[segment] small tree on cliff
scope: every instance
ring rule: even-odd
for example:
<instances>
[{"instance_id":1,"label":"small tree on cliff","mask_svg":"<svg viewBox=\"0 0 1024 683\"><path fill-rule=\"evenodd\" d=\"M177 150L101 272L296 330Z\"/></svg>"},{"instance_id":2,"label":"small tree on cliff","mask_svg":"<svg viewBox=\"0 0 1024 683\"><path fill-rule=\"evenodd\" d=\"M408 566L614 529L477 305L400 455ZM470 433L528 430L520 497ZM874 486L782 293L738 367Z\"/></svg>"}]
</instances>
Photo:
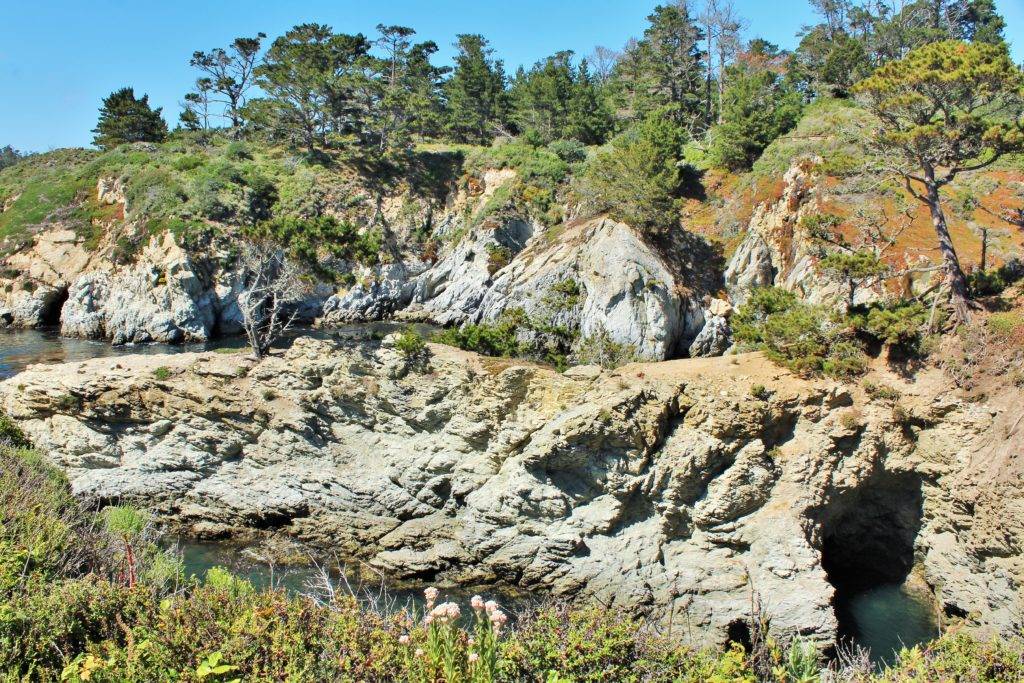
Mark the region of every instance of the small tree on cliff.
<instances>
[{"instance_id":1,"label":"small tree on cliff","mask_svg":"<svg viewBox=\"0 0 1024 683\"><path fill-rule=\"evenodd\" d=\"M240 256L240 264L244 272L246 288L238 298L244 330L254 356L258 359L266 355L272 344L292 327L298 316L298 304L309 289L308 280L294 261L288 258L284 250L278 245L267 239L254 239L243 243Z\"/></svg>"},{"instance_id":2,"label":"small tree on cliff","mask_svg":"<svg viewBox=\"0 0 1024 683\"><path fill-rule=\"evenodd\" d=\"M962 173L984 168L1008 152L1024 149L1024 75L1008 56L1005 45L945 41L918 48L899 61L888 63L854 87L854 92L880 122L872 140L886 161L886 169L903 178L908 191L929 208L945 267L956 318L963 323L969 319L968 285L951 238L941 202L940 189Z\"/></svg>"},{"instance_id":3,"label":"small tree on cliff","mask_svg":"<svg viewBox=\"0 0 1024 683\"><path fill-rule=\"evenodd\" d=\"M162 108L152 109L149 104L148 94L136 99L132 88L126 87L118 90L103 99L97 128L91 131L95 133L94 144L102 149L108 149L124 143L135 142L160 142L167 136L167 126L161 115Z\"/></svg>"}]
</instances>

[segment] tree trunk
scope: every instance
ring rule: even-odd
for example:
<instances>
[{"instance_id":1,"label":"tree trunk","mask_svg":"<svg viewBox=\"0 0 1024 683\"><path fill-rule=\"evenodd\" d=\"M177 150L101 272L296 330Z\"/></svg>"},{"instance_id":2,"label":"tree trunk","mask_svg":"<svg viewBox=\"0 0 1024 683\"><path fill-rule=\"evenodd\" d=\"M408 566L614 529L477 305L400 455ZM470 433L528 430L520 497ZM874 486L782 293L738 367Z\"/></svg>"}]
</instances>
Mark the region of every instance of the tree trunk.
<instances>
[{"instance_id":1,"label":"tree trunk","mask_svg":"<svg viewBox=\"0 0 1024 683\"><path fill-rule=\"evenodd\" d=\"M969 290L967 280L958 259L941 206L939 191L932 168L926 168L926 202L929 208L933 225L938 239L940 251L943 257L947 281L949 285L955 319L959 322L966 323L970 321L969 298Z\"/></svg>"}]
</instances>

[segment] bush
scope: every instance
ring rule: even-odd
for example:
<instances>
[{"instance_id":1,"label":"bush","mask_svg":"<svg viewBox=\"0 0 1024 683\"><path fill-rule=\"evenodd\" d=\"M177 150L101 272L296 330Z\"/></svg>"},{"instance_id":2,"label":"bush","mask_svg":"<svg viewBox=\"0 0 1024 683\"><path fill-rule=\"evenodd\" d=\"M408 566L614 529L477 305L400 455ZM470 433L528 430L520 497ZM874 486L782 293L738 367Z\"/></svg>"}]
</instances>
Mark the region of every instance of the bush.
<instances>
[{"instance_id":1,"label":"bush","mask_svg":"<svg viewBox=\"0 0 1024 683\"><path fill-rule=\"evenodd\" d=\"M1008 287L1024 278L1024 263L1018 260L1014 260L994 270L978 271L972 272L968 277L969 286L974 296L988 296L1001 294Z\"/></svg>"},{"instance_id":2,"label":"bush","mask_svg":"<svg viewBox=\"0 0 1024 683\"><path fill-rule=\"evenodd\" d=\"M576 140L556 140L548 144L547 148L563 161L569 164L579 163L586 160L587 156L587 149L584 144Z\"/></svg>"},{"instance_id":3,"label":"bush","mask_svg":"<svg viewBox=\"0 0 1024 683\"><path fill-rule=\"evenodd\" d=\"M414 329L410 327L405 329L396 339L394 345L396 350L406 359L416 359L421 358L426 355L428 351L424 337Z\"/></svg>"},{"instance_id":4,"label":"bush","mask_svg":"<svg viewBox=\"0 0 1024 683\"><path fill-rule=\"evenodd\" d=\"M678 196L682 180L680 168L686 134L663 112L657 112L612 140L609 147L597 153L588 163L581 181L583 185L582 193L598 212L605 212L637 229L653 233L666 233L676 226L679 220Z\"/></svg>"},{"instance_id":5,"label":"bush","mask_svg":"<svg viewBox=\"0 0 1024 683\"><path fill-rule=\"evenodd\" d=\"M636 347L632 344L617 342L612 339L605 328L601 327L588 335L580 338L575 345L571 358L574 364L589 365L599 365L605 368L612 369L641 360L640 355Z\"/></svg>"},{"instance_id":6,"label":"bush","mask_svg":"<svg viewBox=\"0 0 1024 683\"><path fill-rule=\"evenodd\" d=\"M824 375L842 378L855 376L865 371L867 360L860 346L848 333L847 326L829 316L823 308L800 302L793 293L777 288L762 288L754 290L732 319L734 338L746 347L763 350L770 359L804 376Z\"/></svg>"},{"instance_id":7,"label":"bush","mask_svg":"<svg viewBox=\"0 0 1024 683\"><path fill-rule=\"evenodd\" d=\"M0 410L0 448L8 447L21 448L27 448L31 447L31 443L20 427L3 412Z\"/></svg>"},{"instance_id":8,"label":"bush","mask_svg":"<svg viewBox=\"0 0 1024 683\"><path fill-rule=\"evenodd\" d=\"M487 264L487 268L489 275L493 275L510 263L513 255L511 250L507 247L503 245L490 243L486 247L488 257Z\"/></svg>"},{"instance_id":9,"label":"bush","mask_svg":"<svg viewBox=\"0 0 1024 683\"><path fill-rule=\"evenodd\" d=\"M171 375L171 370L165 366L157 367L153 372L154 377L159 381L166 381Z\"/></svg>"},{"instance_id":10,"label":"bush","mask_svg":"<svg viewBox=\"0 0 1024 683\"><path fill-rule=\"evenodd\" d=\"M921 302L900 300L894 303L882 304L873 304L865 308L855 309L849 316L854 327L869 334L880 342L903 350L908 353L920 353L924 329L929 319L929 311Z\"/></svg>"}]
</instances>

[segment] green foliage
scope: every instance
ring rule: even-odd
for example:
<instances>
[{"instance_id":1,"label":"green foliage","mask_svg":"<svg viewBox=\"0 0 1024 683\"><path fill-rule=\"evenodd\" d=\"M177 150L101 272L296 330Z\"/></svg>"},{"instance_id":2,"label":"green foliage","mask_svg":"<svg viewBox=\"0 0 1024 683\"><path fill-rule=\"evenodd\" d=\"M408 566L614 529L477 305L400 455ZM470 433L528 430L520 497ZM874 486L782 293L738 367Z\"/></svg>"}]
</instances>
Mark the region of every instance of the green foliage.
<instances>
[{"instance_id":1,"label":"green foliage","mask_svg":"<svg viewBox=\"0 0 1024 683\"><path fill-rule=\"evenodd\" d=\"M508 105L503 65L501 61L492 59L492 52L485 37L477 34L459 34L455 45L457 53L454 59L455 64L451 77L445 82L444 91L447 102L446 131L456 142L483 143L490 141L495 136L495 125L503 123L507 116Z\"/></svg>"},{"instance_id":2,"label":"green foliage","mask_svg":"<svg viewBox=\"0 0 1024 683\"><path fill-rule=\"evenodd\" d=\"M0 447L29 448L31 444L28 438L17 424L8 416L2 411L0 411Z\"/></svg>"},{"instance_id":3,"label":"green foliage","mask_svg":"<svg viewBox=\"0 0 1024 683\"><path fill-rule=\"evenodd\" d=\"M480 148L467 155L465 166L469 173L480 175L487 169L512 169L516 171L516 178L500 186L484 207L473 218L478 223L511 205L523 208L536 218L546 224L551 225L561 220L562 216L556 201L556 194L569 173L569 165L551 151L516 141L487 148Z\"/></svg>"},{"instance_id":4,"label":"green foliage","mask_svg":"<svg viewBox=\"0 0 1024 683\"><path fill-rule=\"evenodd\" d=\"M1024 149L1024 135L1019 118L1024 108L1024 74L1011 60L1005 46L950 40L927 45L911 52L906 58L886 64L856 86L855 92L881 123L875 134L875 143L893 156L893 161L908 171L929 167L955 170L989 162L1003 153Z\"/></svg>"},{"instance_id":5,"label":"green foliage","mask_svg":"<svg viewBox=\"0 0 1024 683\"><path fill-rule=\"evenodd\" d=\"M546 144L558 139L575 139L587 144L601 144L612 127L612 115L599 94L597 85L591 77L585 60L576 68L572 63L572 52L562 51L536 64L528 71L520 69L512 83L509 95L513 109L512 118L518 129L538 144Z\"/></svg>"},{"instance_id":6,"label":"green foliage","mask_svg":"<svg viewBox=\"0 0 1024 683\"><path fill-rule=\"evenodd\" d=\"M1008 287L1024 278L1024 264L1018 261L1002 265L998 268L984 271L977 270L969 274L968 281L971 291L976 296L989 296L1001 294Z\"/></svg>"},{"instance_id":7,"label":"green foliage","mask_svg":"<svg viewBox=\"0 0 1024 683\"><path fill-rule=\"evenodd\" d=\"M517 339L517 332L522 317L521 313L510 313L502 316L494 323L466 324L459 328L452 328L441 331L435 335L433 341L489 356L506 357L519 357L523 355L523 344Z\"/></svg>"},{"instance_id":8,"label":"green foliage","mask_svg":"<svg viewBox=\"0 0 1024 683\"><path fill-rule=\"evenodd\" d=\"M668 233L679 223L677 198L682 180L680 166L686 135L665 112L656 112L642 122L614 139L608 148L600 151L588 162L582 181L587 200L593 202L595 210L607 212L615 218L641 230L653 233Z\"/></svg>"},{"instance_id":9,"label":"green foliage","mask_svg":"<svg viewBox=\"0 0 1024 683\"><path fill-rule=\"evenodd\" d=\"M382 247L382 235L376 230L360 230L350 223L327 216L309 219L286 217L278 217L259 223L247 232L253 237L269 239L275 243L285 245L293 257L327 277L336 277L339 275L328 269L322 262L324 256L369 265L377 263L380 259Z\"/></svg>"},{"instance_id":10,"label":"green foliage","mask_svg":"<svg viewBox=\"0 0 1024 683\"><path fill-rule=\"evenodd\" d=\"M573 164L585 161L587 157L587 146L575 139L562 139L551 142L546 148L568 164Z\"/></svg>"},{"instance_id":11,"label":"green foliage","mask_svg":"<svg viewBox=\"0 0 1024 683\"><path fill-rule=\"evenodd\" d=\"M802 97L792 85L770 69L762 69L735 67L730 74L729 84L722 98L721 122L712 129L709 158L712 165L737 170L749 169L771 142L794 127L801 115Z\"/></svg>"},{"instance_id":12,"label":"green foliage","mask_svg":"<svg viewBox=\"0 0 1024 683\"><path fill-rule=\"evenodd\" d=\"M150 109L147 94L137 99L132 88L126 87L113 92L104 98L93 142L98 148L107 149L126 143L139 142L161 142L167 135L167 126L161 116L161 108Z\"/></svg>"},{"instance_id":13,"label":"green foliage","mask_svg":"<svg viewBox=\"0 0 1024 683\"><path fill-rule=\"evenodd\" d=\"M574 345L571 360L573 364L582 365L599 365L605 368L613 369L631 363L641 361L641 355L634 345L613 340L605 328L602 327L588 334L580 337Z\"/></svg>"},{"instance_id":14,"label":"green foliage","mask_svg":"<svg viewBox=\"0 0 1024 683\"><path fill-rule=\"evenodd\" d=\"M154 377L159 381L164 381L168 379L171 375L171 370L164 366L156 368L153 372Z\"/></svg>"},{"instance_id":15,"label":"green foliage","mask_svg":"<svg viewBox=\"0 0 1024 683\"><path fill-rule=\"evenodd\" d=\"M503 245L490 243L486 248L488 256L487 266L488 272L492 276L510 263L513 255L510 249Z\"/></svg>"},{"instance_id":16,"label":"green foliage","mask_svg":"<svg viewBox=\"0 0 1024 683\"><path fill-rule=\"evenodd\" d=\"M147 515L140 510L131 506L120 505L107 507L103 512L105 528L113 534L134 538L141 536L149 520Z\"/></svg>"},{"instance_id":17,"label":"green foliage","mask_svg":"<svg viewBox=\"0 0 1024 683\"><path fill-rule=\"evenodd\" d=\"M751 386L749 392L752 397L758 400L766 400L770 394L770 393L764 385L756 384Z\"/></svg>"},{"instance_id":18,"label":"green foliage","mask_svg":"<svg viewBox=\"0 0 1024 683\"><path fill-rule=\"evenodd\" d=\"M0 170L8 166L12 166L26 155L14 149L10 144L0 148Z\"/></svg>"},{"instance_id":19,"label":"green foliage","mask_svg":"<svg viewBox=\"0 0 1024 683\"><path fill-rule=\"evenodd\" d=\"M929 317L929 309L917 301L900 300L892 303L877 303L851 312L850 319L854 327L869 334L882 343L899 348L906 352L915 354L920 351L923 338L923 333Z\"/></svg>"},{"instance_id":20,"label":"green foliage","mask_svg":"<svg viewBox=\"0 0 1024 683\"><path fill-rule=\"evenodd\" d=\"M409 327L404 330L399 335L394 344L395 348L403 358L414 360L423 358L429 352L424 337L413 328Z\"/></svg>"},{"instance_id":21,"label":"green foliage","mask_svg":"<svg viewBox=\"0 0 1024 683\"><path fill-rule=\"evenodd\" d=\"M761 348L769 358L801 375L808 376L822 374L834 377L849 377L862 373L866 368L866 358L861 348L848 332L848 327L831 318L823 308L806 304L798 300L793 293L777 288L760 288L753 291L748 300L741 306L732 320L734 338L749 348Z\"/></svg>"}]
</instances>

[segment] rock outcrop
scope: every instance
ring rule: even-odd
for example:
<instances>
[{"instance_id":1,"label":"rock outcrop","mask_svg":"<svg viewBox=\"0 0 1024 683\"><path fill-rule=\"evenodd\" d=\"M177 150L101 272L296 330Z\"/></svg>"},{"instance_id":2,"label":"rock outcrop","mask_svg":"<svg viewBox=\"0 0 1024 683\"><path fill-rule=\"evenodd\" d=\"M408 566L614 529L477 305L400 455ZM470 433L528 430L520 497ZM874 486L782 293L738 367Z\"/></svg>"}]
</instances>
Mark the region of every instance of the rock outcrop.
<instances>
[{"instance_id":1,"label":"rock outcrop","mask_svg":"<svg viewBox=\"0 0 1024 683\"><path fill-rule=\"evenodd\" d=\"M330 264L355 283L339 290L323 281L300 306L302 318L327 328L349 323L399 318L451 325L492 321L514 307L532 314L544 306L552 288L570 281L579 291L577 304L562 312L558 322L586 337L595 334L635 349L637 357L657 360L683 354L706 323L699 301L708 288L673 270L673 258L655 250L639 233L628 226L602 218L545 228L511 205L489 214L485 209L504 185L515 180L515 170L488 170L470 187L454 192L433 226L432 234L442 245L436 259L427 263L415 249L402 249L399 226L392 232L396 241L376 266L347 262ZM89 248L75 231L52 226L35 233L32 245L8 258L0 278L0 325L35 327L59 324L62 334L124 343L204 341L218 334L236 334L242 326L236 298L243 292L246 280L234 263L230 237L185 246L169 231L151 237L130 263L121 263L107 250ZM126 210L124 186L117 178L100 178L96 194L99 204L120 206L122 219ZM386 221L402 221L401 207L391 200L379 208Z\"/></svg>"},{"instance_id":2,"label":"rock outcrop","mask_svg":"<svg viewBox=\"0 0 1024 683\"><path fill-rule=\"evenodd\" d=\"M614 372L580 366L562 374L529 363L490 359L432 344L430 358L406 359L390 343L301 339L288 351L256 363L239 352L120 357L59 366L35 366L0 385L0 404L67 474L77 495L101 501L136 499L156 509L164 520L199 535L279 532L369 563L394 579L504 584L587 600L655 618L698 642L722 641L732 624L750 615L752 595L759 595L779 632L831 643L837 634L833 587L854 573L861 580L897 581L913 569L925 576L949 614L967 615L978 625L1001 630L1020 628L1021 524L999 525L1021 502L1020 488L989 496L979 454L994 443L993 412L924 386L906 395L902 414L836 385L796 379L755 354L626 366Z\"/></svg>"}]
</instances>

